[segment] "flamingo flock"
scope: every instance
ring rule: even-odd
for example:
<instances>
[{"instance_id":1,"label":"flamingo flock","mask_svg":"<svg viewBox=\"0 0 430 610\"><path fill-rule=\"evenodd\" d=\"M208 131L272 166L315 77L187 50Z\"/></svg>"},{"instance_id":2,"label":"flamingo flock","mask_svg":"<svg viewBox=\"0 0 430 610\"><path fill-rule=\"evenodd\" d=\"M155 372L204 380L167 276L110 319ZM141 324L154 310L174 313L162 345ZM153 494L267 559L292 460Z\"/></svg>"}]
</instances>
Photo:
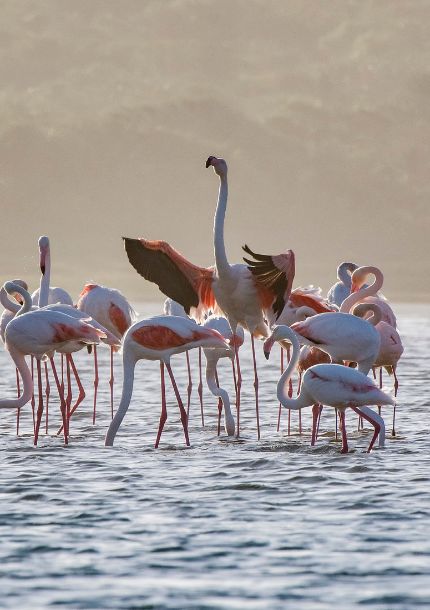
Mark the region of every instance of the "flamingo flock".
<instances>
[{"instance_id":1,"label":"flamingo flock","mask_svg":"<svg viewBox=\"0 0 430 610\"><path fill-rule=\"evenodd\" d=\"M69 442L71 417L87 396L71 354L84 348L94 356L93 420L95 426L99 380L98 347L102 342L110 348L110 422L104 444L111 447L132 401L136 362L142 359L159 361L161 382L160 417L154 445L159 446L167 417L165 374L166 370L177 400L186 446L191 445L188 425L192 388L192 373L188 351L199 349L199 394L201 415L204 426L202 352L206 358L206 387L218 400L218 435L221 431L222 414L227 437L241 436L242 371L239 353L247 331L251 341L256 436L260 440L260 381L256 353L260 339L267 359L275 343L281 348L281 375L275 392L279 401L278 430L282 410L293 412L312 407L312 446L317 442L321 411L324 406L334 408L341 433L341 454L349 451L345 420L348 409L370 423L374 431L367 450L385 445L385 424L381 414L382 405L395 405L395 398L383 391L381 372L379 387L368 374L384 368L394 377L394 395L398 389L396 371L403 349L393 310L381 292L384 274L376 267L344 262L337 269L338 281L323 298L320 288L293 288L296 256L289 249L279 254L258 254L245 244L243 263L230 264L223 237L228 197L228 170L226 161L211 155L205 164L219 177L219 189L214 221L214 266L206 268L192 263L165 241L123 237L125 251L132 266L146 280L156 283L167 298L164 314L137 321L137 315L128 301L118 290L92 283L85 284L76 302L64 289L50 286L51 260L49 240L45 235L39 239L40 287L30 296L26 282L17 279L6 282L0 291L0 299L5 309L0 320L1 338L16 368L17 397L0 400L0 409L16 409L18 414L27 403L32 403L34 441L37 445L44 411L48 430L49 379L47 363L51 366L59 399L62 424L58 431ZM186 352L188 383L186 408L182 400L171 364L171 357ZM222 357L230 360L234 386L234 397L229 395L218 375L217 364ZM114 355L119 349L122 357L123 383L119 405L115 412ZM293 397L293 374L297 367L300 375L297 396ZM79 393L73 402L72 372ZM38 389L38 405L35 409L34 384ZM284 371L284 355L289 362ZM46 371L42 377L42 362Z\"/></svg>"}]
</instances>

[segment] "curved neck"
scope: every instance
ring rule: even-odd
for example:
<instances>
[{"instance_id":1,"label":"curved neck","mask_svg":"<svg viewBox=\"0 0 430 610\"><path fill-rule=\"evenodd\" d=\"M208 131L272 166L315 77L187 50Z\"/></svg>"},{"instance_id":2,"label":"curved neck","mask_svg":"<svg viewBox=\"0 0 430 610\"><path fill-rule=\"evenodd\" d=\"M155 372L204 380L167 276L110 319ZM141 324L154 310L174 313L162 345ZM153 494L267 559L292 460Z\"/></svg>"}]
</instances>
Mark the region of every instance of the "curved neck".
<instances>
[{"instance_id":1,"label":"curved neck","mask_svg":"<svg viewBox=\"0 0 430 610\"><path fill-rule=\"evenodd\" d=\"M3 307L7 310L15 314L17 314L20 309L20 305L15 301L15 302L9 299L8 294L5 289L3 285L0 290L0 301Z\"/></svg>"},{"instance_id":2,"label":"curved neck","mask_svg":"<svg viewBox=\"0 0 430 610\"><path fill-rule=\"evenodd\" d=\"M382 320L382 311L380 306L374 303L363 303L358 305L353 309L352 314L358 317L364 318L367 312L372 312L371 318L367 318L367 322L375 326Z\"/></svg>"},{"instance_id":3,"label":"curved neck","mask_svg":"<svg viewBox=\"0 0 430 610\"><path fill-rule=\"evenodd\" d=\"M235 430L235 422L231 410L230 401L228 393L217 385L215 376L216 372L217 358L211 358L206 356L207 360L206 369L206 379L208 387L212 394L221 398L224 409L224 418L225 428L228 435L233 435Z\"/></svg>"},{"instance_id":4,"label":"curved neck","mask_svg":"<svg viewBox=\"0 0 430 610\"><path fill-rule=\"evenodd\" d=\"M383 282L383 274L377 267L362 267L358 269L353 273L352 278L354 278L354 274L358 272L361 274L365 273L364 278L369 274L373 274L375 276L375 280L370 286L363 288L352 294L343 301L339 312L345 313L349 313L353 306L369 296L375 296L382 286Z\"/></svg>"},{"instance_id":5,"label":"curved neck","mask_svg":"<svg viewBox=\"0 0 430 610\"><path fill-rule=\"evenodd\" d=\"M121 398L119 406L115 415L111 422L105 438L105 446L112 446L117 432L128 409L131 399L133 390L134 378L134 374L136 362L135 358L129 356L125 350L123 353L123 385Z\"/></svg>"},{"instance_id":6,"label":"curved neck","mask_svg":"<svg viewBox=\"0 0 430 610\"><path fill-rule=\"evenodd\" d=\"M300 344L294 331L287 326L280 326L278 332L282 333L281 335L277 340L281 343L282 339L289 339L292 345L292 352L291 359L286 369L279 379L277 386L277 397L281 404L285 407L292 410L298 410L306 406L308 406L313 403L306 401L303 389L298 397L294 399L288 396L288 391L289 381L298 362L300 353Z\"/></svg>"},{"instance_id":7,"label":"curved neck","mask_svg":"<svg viewBox=\"0 0 430 610\"><path fill-rule=\"evenodd\" d=\"M217 385L215 376L216 368L216 359L213 363L211 360L207 360L206 369L206 378L207 384L209 389L213 395L221 398L225 408L227 405L227 409L230 410L230 402L228 394L225 390L221 388Z\"/></svg>"},{"instance_id":8,"label":"curved neck","mask_svg":"<svg viewBox=\"0 0 430 610\"><path fill-rule=\"evenodd\" d=\"M32 301L30 293L24 288L16 284L15 288L15 292L17 292L21 295L23 299L23 303L16 314L16 316L26 313L30 311L32 307Z\"/></svg>"},{"instance_id":9,"label":"curved neck","mask_svg":"<svg viewBox=\"0 0 430 610\"><path fill-rule=\"evenodd\" d=\"M45 259L45 269L41 276L40 281L39 300L38 304L39 308L48 305L49 298L50 278L50 266L51 268L50 259L50 252L48 248Z\"/></svg>"},{"instance_id":10,"label":"curved neck","mask_svg":"<svg viewBox=\"0 0 430 610\"><path fill-rule=\"evenodd\" d=\"M355 267L353 267L348 263L341 263L338 268L337 271L337 276L340 281L348 288L350 289L351 287L351 276L350 272L354 270Z\"/></svg>"},{"instance_id":11,"label":"curved neck","mask_svg":"<svg viewBox=\"0 0 430 610\"><path fill-rule=\"evenodd\" d=\"M16 349L13 345L6 345L7 348L22 378L23 384L23 393L19 398L13 399L8 399L0 400L0 408L20 408L30 401L33 393L33 380L23 354Z\"/></svg>"},{"instance_id":12,"label":"curved neck","mask_svg":"<svg viewBox=\"0 0 430 610\"><path fill-rule=\"evenodd\" d=\"M218 200L214 222L214 246L216 267L219 274L225 273L231 270L227 259L224 240L224 224L227 204L228 190L227 175L220 175L220 184Z\"/></svg>"}]
</instances>

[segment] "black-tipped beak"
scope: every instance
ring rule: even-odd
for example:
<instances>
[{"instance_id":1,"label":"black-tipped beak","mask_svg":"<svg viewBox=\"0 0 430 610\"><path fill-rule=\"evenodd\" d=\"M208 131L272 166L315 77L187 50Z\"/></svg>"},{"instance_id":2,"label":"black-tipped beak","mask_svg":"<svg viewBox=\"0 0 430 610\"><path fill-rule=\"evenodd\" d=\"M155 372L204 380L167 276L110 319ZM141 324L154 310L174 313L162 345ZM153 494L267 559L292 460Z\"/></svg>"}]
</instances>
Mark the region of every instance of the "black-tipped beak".
<instances>
[{"instance_id":1,"label":"black-tipped beak","mask_svg":"<svg viewBox=\"0 0 430 610\"><path fill-rule=\"evenodd\" d=\"M206 162L206 168L209 168L210 167L212 163L212 158L214 157L210 156L209 156Z\"/></svg>"},{"instance_id":2,"label":"black-tipped beak","mask_svg":"<svg viewBox=\"0 0 430 610\"><path fill-rule=\"evenodd\" d=\"M270 355L270 351L264 351L264 355L267 361L268 360L269 360Z\"/></svg>"},{"instance_id":3,"label":"black-tipped beak","mask_svg":"<svg viewBox=\"0 0 430 610\"><path fill-rule=\"evenodd\" d=\"M41 265L40 267L41 271L42 274L45 275L45 265Z\"/></svg>"}]
</instances>

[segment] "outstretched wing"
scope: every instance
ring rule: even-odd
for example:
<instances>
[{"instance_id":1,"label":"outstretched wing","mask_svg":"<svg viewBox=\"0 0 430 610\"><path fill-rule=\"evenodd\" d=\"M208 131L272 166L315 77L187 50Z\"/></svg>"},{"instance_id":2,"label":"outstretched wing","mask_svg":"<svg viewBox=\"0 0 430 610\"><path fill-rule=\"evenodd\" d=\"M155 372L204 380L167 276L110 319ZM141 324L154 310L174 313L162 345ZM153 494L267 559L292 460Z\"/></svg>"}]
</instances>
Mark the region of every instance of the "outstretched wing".
<instances>
[{"instance_id":1,"label":"outstretched wing","mask_svg":"<svg viewBox=\"0 0 430 610\"><path fill-rule=\"evenodd\" d=\"M271 296L271 307L277 319L281 313L290 295L295 272L295 259L293 251L289 250L278 255L268 255L256 254L246 245L242 248L248 255L252 256L254 260L243 258L249 269L253 275L257 286L266 294Z\"/></svg>"},{"instance_id":2,"label":"outstretched wing","mask_svg":"<svg viewBox=\"0 0 430 610\"><path fill-rule=\"evenodd\" d=\"M212 289L214 271L210 268L204 268L192 264L166 242L158 240L135 239L123 237L125 249L130 262L137 272L149 281L157 284L159 288L164 294L182 305L189 315L191 308L207 310L215 308L215 300Z\"/></svg>"}]
</instances>

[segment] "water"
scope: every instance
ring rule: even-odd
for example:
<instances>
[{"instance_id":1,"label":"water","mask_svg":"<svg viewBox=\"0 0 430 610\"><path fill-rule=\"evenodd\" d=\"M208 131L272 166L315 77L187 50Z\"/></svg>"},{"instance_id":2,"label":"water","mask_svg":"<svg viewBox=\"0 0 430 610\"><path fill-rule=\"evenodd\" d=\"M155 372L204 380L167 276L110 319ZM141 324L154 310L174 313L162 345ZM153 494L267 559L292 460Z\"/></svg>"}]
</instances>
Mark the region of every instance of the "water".
<instances>
[{"instance_id":1,"label":"water","mask_svg":"<svg viewBox=\"0 0 430 610\"><path fill-rule=\"evenodd\" d=\"M107 351L103 351L99 409L96 425L92 427L92 359L83 351L76 358L88 395L71 423L71 444L66 448L54 433L60 420L57 403L51 405L50 435L41 435L39 448L32 447L30 406L22 410L22 436L15 437L15 414L1 411L0 586L2 608L47 608L51 607L125 609L297 609L366 608L378 610L407 610L430 607L430 496L428 356L430 337L430 309L423 306L400 306L396 308L405 351L399 367L398 437L387 439L386 448L365 454L371 431L357 432L353 413L347 416L351 453L339 455L340 444L333 440L333 409L325 409L317 447L309 447L310 416L304 416L304 435L297 435L297 413L292 416L292 436L276 433L277 406L275 392L278 369L277 349L266 364L259 348L261 395L262 441L256 441L249 345L243 347L243 438L239 442L216 436L216 400L205 390L206 429L201 428L195 371L190 426L191 448L186 449L172 390L168 394L168 418L159 451L153 449L159 414L159 364L146 362L138 364L134 399L111 450L102 447L109 419ZM6 353L0 351L0 396L12 395L14 373ZM185 358L177 355L172 362L184 397L186 393ZM219 376L231 392L230 368L222 363ZM138 307L143 316L159 312L158 304ZM389 434L392 407L383 409ZM120 391L120 367L117 361L117 397ZM196 366L196 351L190 357ZM288 421L283 413L282 426Z\"/></svg>"}]
</instances>

